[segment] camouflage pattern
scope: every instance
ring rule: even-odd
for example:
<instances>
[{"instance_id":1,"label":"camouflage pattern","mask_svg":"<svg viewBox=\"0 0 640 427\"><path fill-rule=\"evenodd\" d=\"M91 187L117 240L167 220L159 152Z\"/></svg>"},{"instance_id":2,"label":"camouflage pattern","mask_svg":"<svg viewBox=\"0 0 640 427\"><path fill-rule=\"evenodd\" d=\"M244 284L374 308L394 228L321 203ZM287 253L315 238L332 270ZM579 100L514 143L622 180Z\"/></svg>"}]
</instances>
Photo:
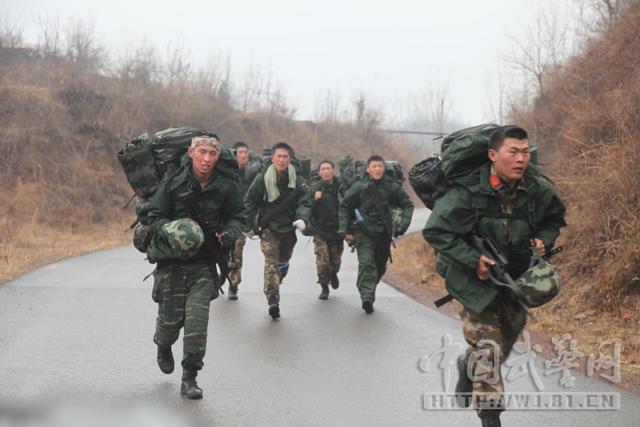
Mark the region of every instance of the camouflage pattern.
<instances>
[{"instance_id":1,"label":"camouflage pattern","mask_svg":"<svg viewBox=\"0 0 640 427\"><path fill-rule=\"evenodd\" d=\"M269 229L264 229L260 235L261 243L261 249L265 257L264 278L264 293L268 297L279 294L279 287L288 269L288 263L292 255L294 247L297 241L295 231L284 233L278 233L274 232Z\"/></svg>"},{"instance_id":2,"label":"camouflage pattern","mask_svg":"<svg viewBox=\"0 0 640 427\"><path fill-rule=\"evenodd\" d=\"M322 285L328 285L333 274L337 274L339 272L341 264L341 259L344 247L343 241L333 242L328 241L317 235L313 237L313 238L318 278L318 283Z\"/></svg>"},{"instance_id":3,"label":"camouflage pattern","mask_svg":"<svg viewBox=\"0 0 640 427\"><path fill-rule=\"evenodd\" d=\"M492 405L499 408L503 406L504 386L500 371L500 366L508 357L517 338L525 326L526 314L517 301L505 291L501 291L500 295L480 314L464 308L460 313L462 318L464 338L470 346L466 349L467 371L469 377L473 382L473 404L476 409L481 409L483 404Z\"/></svg>"},{"instance_id":4,"label":"camouflage pattern","mask_svg":"<svg viewBox=\"0 0 640 427\"><path fill-rule=\"evenodd\" d=\"M516 280L516 284L521 290L523 294L525 303L530 307L538 307L548 302L552 299L559 293L561 286L561 279L557 268L547 261L542 261L530 268Z\"/></svg>"},{"instance_id":5,"label":"camouflage pattern","mask_svg":"<svg viewBox=\"0 0 640 427\"><path fill-rule=\"evenodd\" d=\"M234 250L230 253L228 278L231 286L237 286L241 281L241 271L243 259L243 251L246 241L246 237L243 233L235 242Z\"/></svg>"},{"instance_id":6,"label":"camouflage pattern","mask_svg":"<svg viewBox=\"0 0 640 427\"><path fill-rule=\"evenodd\" d=\"M386 264L388 259L391 240L384 235L373 238L361 231L356 231L353 240L356 249L358 261L358 265L357 286L362 300L368 300L375 301L375 291L378 283L386 271Z\"/></svg>"},{"instance_id":7,"label":"camouflage pattern","mask_svg":"<svg viewBox=\"0 0 640 427\"><path fill-rule=\"evenodd\" d=\"M174 259L187 260L192 258L199 252L200 248L204 242L204 233L198 224L193 220L189 218L182 218L163 224L159 229L158 233L154 236L148 249L148 253L151 258L155 260L169 260Z\"/></svg>"},{"instance_id":8,"label":"camouflage pattern","mask_svg":"<svg viewBox=\"0 0 640 427\"><path fill-rule=\"evenodd\" d=\"M190 365L198 369L202 368L206 348L210 301L218 296L218 291L215 285L209 264L204 260L186 262L174 261L161 263L154 273L154 298L159 303L154 341L157 345L165 347L173 345L177 341L180 330L184 326L183 354L182 366Z\"/></svg>"},{"instance_id":9,"label":"camouflage pattern","mask_svg":"<svg viewBox=\"0 0 640 427\"><path fill-rule=\"evenodd\" d=\"M177 258L185 260L192 258L198 252L200 247L204 241L204 233L198 224L193 220L189 218L175 220L163 225L161 229L168 242Z\"/></svg>"}]
</instances>

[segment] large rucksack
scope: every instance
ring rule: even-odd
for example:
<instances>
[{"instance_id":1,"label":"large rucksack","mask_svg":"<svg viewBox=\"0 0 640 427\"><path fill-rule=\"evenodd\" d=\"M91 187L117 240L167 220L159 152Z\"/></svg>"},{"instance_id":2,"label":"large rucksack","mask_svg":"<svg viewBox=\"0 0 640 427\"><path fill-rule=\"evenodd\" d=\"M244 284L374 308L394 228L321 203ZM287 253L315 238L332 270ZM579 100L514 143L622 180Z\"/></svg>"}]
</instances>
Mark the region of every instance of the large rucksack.
<instances>
[{"instance_id":1,"label":"large rucksack","mask_svg":"<svg viewBox=\"0 0 640 427\"><path fill-rule=\"evenodd\" d=\"M459 130L444 137L441 146L441 152L419 162L409 171L409 181L415 192L428 209L432 210L437 200L445 194L455 180L468 175L490 161L487 154L489 138L499 125L488 123ZM539 174L540 170L537 158L537 147L531 146L531 161L529 167L533 173Z\"/></svg>"},{"instance_id":2,"label":"large rucksack","mask_svg":"<svg viewBox=\"0 0 640 427\"><path fill-rule=\"evenodd\" d=\"M179 168L190 160L186 153L193 137L198 136L211 136L219 139L215 133L201 129L186 127L170 128L155 133L152 139L145 133L128 143L118 152L117 157L133 190L137 196L136 209L137 219L130 228L134 228L134 247L145 253L150 238L146 220L150 205L148 200L154 195L161 180L168 174L175 174ZM229 148L221 148L220 156L216 164L216 172L238 182L239 172L234 153Z\"/></svg>"},{"instance_id":3,"label":"large rucksack","mask_svg":"<svg viewBox=\"0 0 640 427\"><path fill-rule=\"evenodd\" d=\"M428 209L432 210L436 201L446 193L450 185L450 180L466 175L489 161L487 154L489 137L499 126L494 124L482 124L457 131L444 137L441 146L441 152L419 162L409 171L409 181L415 192Z\"/></svg>"}]
</instances>

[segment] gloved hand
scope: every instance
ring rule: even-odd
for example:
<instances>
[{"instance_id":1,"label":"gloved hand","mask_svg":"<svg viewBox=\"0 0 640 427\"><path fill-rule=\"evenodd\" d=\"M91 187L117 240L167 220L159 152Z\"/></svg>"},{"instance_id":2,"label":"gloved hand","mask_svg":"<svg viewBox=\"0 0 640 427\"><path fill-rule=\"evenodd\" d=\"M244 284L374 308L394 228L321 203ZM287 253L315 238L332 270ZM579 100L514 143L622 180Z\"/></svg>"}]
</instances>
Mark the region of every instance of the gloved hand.
<instances>
[{"instance_id":1,"label":"gloved hand","mask_svg":"<svg viewBox=\"0 0 640 427\"><path fill-rule=\"evenodd\" d=\"M234 241L228 231L224 231L216 234L221 245L226 248L231 248L233 245Z\"/></svg>"},{"instance_id":2,"label":"gloved hand","mask_svg":"<svg viewBox=\"0 0 640 427\"><path fill-rule=\"evenodd\" d=\"M302 219L298 219L293 222L292 225L300 231L302 232L303 231L306 229L306 225L304 221Z\"/></svg>"}]
</instances>

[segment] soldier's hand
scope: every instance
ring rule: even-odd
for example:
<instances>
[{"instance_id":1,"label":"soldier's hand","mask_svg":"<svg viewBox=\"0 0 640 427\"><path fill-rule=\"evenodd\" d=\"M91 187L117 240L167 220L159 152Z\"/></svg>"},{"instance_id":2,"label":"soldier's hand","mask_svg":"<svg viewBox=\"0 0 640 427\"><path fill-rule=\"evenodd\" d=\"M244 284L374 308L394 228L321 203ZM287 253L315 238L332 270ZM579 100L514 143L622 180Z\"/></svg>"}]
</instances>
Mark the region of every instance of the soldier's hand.
<instances>
[{"instance_id":1,"label":"soldier's hand","mask_svg":"<svg viewBox=\"0 0 640 427\"><path fill-rule=\"evenodd\" d=\"M495 265L495 261L488 257L481 255L478 261L478 264L476 270L477 275L480 280L485 280L489 279L489 272L490 266Z\"/></svg>"},{"instance_id":2,"label":"soldier's hand","mask_svg":"<svg viewBox=\"0 0 640 427\"><path fill-rule=\"evenodd\" d=\"M226 247L228 248L232 246L233 242L230 235L227 231L225 231L221 233L216 233L216 236L219 242L222 247Z\"/></svg>"},{"instance_id":3,"label":"soldier's hand","mask_svg":"<svg viewBox=\"0 0 640 427\"><path fill-rule=\"evenodd\" d=\"M317 201L321 199L322 197L322 192L320 191L316 191L314 195L314 199Z\"/></svg>"},{"instance_id":4,"label":"soldier's hand","mask_svg":"<svg viewBox=\"0 0 640 427\"><path fill-rule=\"evenodd\" d=\"M533 245L539 250L541 256L544 257L546 252L545 246L543 242L540 239L534 238L532 240Z\"/></svg>"}]
</instances>

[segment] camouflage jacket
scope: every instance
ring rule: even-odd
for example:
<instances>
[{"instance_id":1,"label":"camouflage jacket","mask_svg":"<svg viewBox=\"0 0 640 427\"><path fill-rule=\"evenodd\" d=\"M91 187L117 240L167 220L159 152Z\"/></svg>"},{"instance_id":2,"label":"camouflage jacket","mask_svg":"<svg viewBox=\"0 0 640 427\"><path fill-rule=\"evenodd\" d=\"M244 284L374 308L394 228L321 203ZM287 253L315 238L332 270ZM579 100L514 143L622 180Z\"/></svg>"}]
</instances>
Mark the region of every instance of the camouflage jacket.
<instances>
[{"instance_id":1,"label":"camouflage jacket","mask_svg":"<svg viewBox=\"0 0 640 427\"><path fill-rule=\"evenodd\" d=\"M309 223L310 209L310 204L306 193L308 191L304 183L302 176L298 175L296 184L296 188L300 187L301 191L281 214L277 215L270 220L268 224L261 224L261 220L270 210L275 209L279 204L290 192L295 190L288 187L289 181L289 177L288 173L283 175L277 179L277 185L280 192L280 197L273 202L269 203L267 199L266 189L263 172L261 172L255 178L251 184L247 193L244 198L244 205L248 223L257 234L260 230L266 228L276 233L287 233L294 230L293 222L298 219L303 219L307 225Z\"/></svg>"},{"instance_id":2,"label":"camouflage jacket","mask_svg":"<svg viewBox=\"0 0 640 427\"><path fill-rule=\"evenodd\" d=\"M338 233L338 217L339 202L341 198L339 192L341 181L339 177L334 177L331 185L321 180L315 182L310 186L308 194L311 210L310 227L309 234L317 235L328 241L341 241L342 239ZM315 200L315 193L319 191L323 194L319 200Z\"/></svg>"},{"instance_id":3,"label":"camouflage jacket","mask_svg":"<svg viewBox=\"0 0 640 427\"><path fill-rule=\"evenodd\" d=\"M492 238L509 261L509 272L515 279L528 268L531 255L530 238L541 239L548 251L552 248L561 228L566 225L564 219L565 207L547 179L527 173L520 184L512 191L498 180L499 187L491 184L490 163L455 181L453 187L436 203L423 231L424 238L437 251L453 260L447 271L446 278L447 291L470 310L480 314L494 299L498 293L497 286L488 281L481 281L475 273L480 255L479 251L468 244L465 239L473 231L483 238Z\"/></svg>"},{"instance_id":4,"label":"camouflage jacket","mask_svg":"<svg viewBox=\"0 0 640 427\"><path fill-rule=\"evenodd\" d=\"M238 191L238 183L234 180L216 173L215 168L209 183L202 189L194 175L191 162L181 167L173 177L165 177L161 182L158 189L150 201L151 205L148 217L148 221L154 234L166 223L179 218L191 218L195 220L197 215L192 212L192 206L199 206L201 219L205 222L205 239L213 238L217 231L227 231L233 240L239 237L244 227L246 220L243 209L242 199ZM204 244L197 258L207 256ZM195 200L194 204L187 200L191 197Z\"/></svg>"},{"instance_id":5,"label":"camouflage jacket","mask_svg":"<svg viewBox=\"0 0 640 427\"><path fill-rule=\"evenodd\" d=\"M385 177L376 181L367 176L355 182L347 191L339 207L339 233L350 233L359 229L371 237L387 233L387 223L397 235L403 234L410 225L414 207L407 194L399 184ZM377 209L372 196L372 191L376 191L382 204L382 215ZM400 214L396 222L392 220L392 209L400 209ZM355 209L358 209L364 220L361 224L356 222Z\"/></svg>"}]
</instances>

